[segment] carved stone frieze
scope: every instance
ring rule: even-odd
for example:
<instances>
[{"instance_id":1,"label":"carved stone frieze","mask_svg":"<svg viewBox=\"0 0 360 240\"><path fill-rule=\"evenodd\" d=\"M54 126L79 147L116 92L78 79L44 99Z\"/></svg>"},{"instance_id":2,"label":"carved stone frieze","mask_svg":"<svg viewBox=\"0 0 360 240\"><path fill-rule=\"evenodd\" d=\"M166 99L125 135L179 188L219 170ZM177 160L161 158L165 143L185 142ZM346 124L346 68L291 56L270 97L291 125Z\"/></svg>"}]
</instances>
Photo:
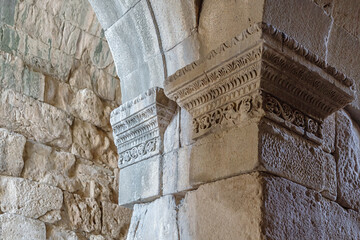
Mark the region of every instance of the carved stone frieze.
<instances>
[{"instance_id":1,"label":"carved stone frieze","mask_svg":"<svg viewBox=\"0 0 360 240\"><path fill-rule=\"evenodd\" d=\"M124 104L112 112L110 121L113 129L114 140L118 150L119 156L119 167L122 168L161 153L163 148L162 144L164 132L172 117L176 109L176 103L168 99L165 95L163 89L159 88L152 88L135 99Z\"/></svg>"},{"instance_id":2,"label":"carved stone frieze","mask_svg":"<svg viewBox=\"0 0 360 240\"><path fill-rule=\"evenodd\" d=\"M165 86L166 94L189 112L193 118L193 139L224 126L233 125L244 119L251 117L267 117L320 144L322 136L322 120L337 110L342 108L353 100L353 88L354 82L331 66L290 37L271 26L263 23L258 23L246 30L236 37L212 51L205 57L181 69L167 79Z\"/></svg>"}]
</instances>

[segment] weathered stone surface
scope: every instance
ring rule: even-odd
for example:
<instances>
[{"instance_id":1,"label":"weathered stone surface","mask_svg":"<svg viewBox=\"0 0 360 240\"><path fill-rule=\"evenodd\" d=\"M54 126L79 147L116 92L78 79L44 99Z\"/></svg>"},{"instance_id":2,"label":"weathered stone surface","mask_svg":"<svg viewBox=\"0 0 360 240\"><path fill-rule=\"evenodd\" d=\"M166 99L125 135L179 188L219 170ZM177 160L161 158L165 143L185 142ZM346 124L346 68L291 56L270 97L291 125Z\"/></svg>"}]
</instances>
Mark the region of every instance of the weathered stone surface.
<instances>
[{"instance_id":1,"label":"weathered stone surface","mask_svg":"<svg viewBox=\"0 0 360 240\"><path fill-rule=\"evenodd\" d=\"M83 196L97 199L101 201L108 201L117 202L118 196L118 186L117 181L119 180L114 178L114 172L106 168L85 160L79 159L77 164L76 171L75 169L74 177L80 184L77 194L82 194Z\"/></svg>"},{"instance_id":2,"label":"weathered stone surface","mask_svg":"<svg viewBox=\"0 0 360 240\"><path fill-rule=\"evenodd\" d=\"M11 213L18 214L28 217L34 218L38 218L44 215L50 211L56 210L60 210L62 206L63 200L63 195L61 190L57 188L27 180L19 178L7 177L2 176L0 179L0 186L1 190L0 201L0 206L2 211Z\"/></svg>"},{"instance_id":3,"label":"weathered stone surface","mask_svg":"<svg viewBox=\"0 0 360 240\"><path fill-rule=\"evenodd\" d=\"M69 84L62 82L50 77L46 77L45 88L45 94L44 101L49 104L65 111L68 113L72 112L71 111L71 102L74 96L74 93Z\"/></svg>"},{"instance_id":4,"label":"weathered stone surface","mask_svg":"<svg viewBox=\"0 0 360 240\"><path fill-rule=\"evenodd\" d=\"M217 1L205 0L202 4L199 22L199 36L201 44L201 48L200 51L203 56L220 45L222 43L227 41L255 23L263 21L262 20L264 9L263 5L264 5L263 0L249 1Z\"/></svg>"},{"instance_id":5,"label":"weathered stone surface","mask_svg":"<svg viewBox=\"0 0 360 240\"><path fill-rule=\"evenodd\" d=\"M14 25L15 17L14 19L16 6L17 5L17 1L13 1L1 0L0 3L1 7L2 6L0 10L0 25L4 24L3 23L7 24L11 26Z\"/></svg>"},{"instance_id":6,"label":"weathered stone surface","mask_svg":"<svg viewBox=\"0 0 360 240\"><path fill-rule=\"evenodd\" d=\"M3 175L8 175L18 177L21 173L23 169L24 163L23 158L23 154L26 141L26 138L21 135L12 133L5 129L0 129L0 173Z\"/></svg>"},{"instance_id":7,"label":"weathered stone surface","mask_svg":"<svg viewBox=\"0 0 360 240\"><path fill-rule=\"evenodd\" d=\"M69 219L71 224L71 228L75 230L75 229L79 229L86 232L101 232L101 210L99 205L94 199L90 198L82 199L78 194L72 194L65 192L64 197L65 207L67 212L67 216Z\"/></svg>"},{"instance_id":8,"label":"weathered stone surface","mask_svg":"<svg viewBox=\"0 0 360 240\"><path fill-rule=\"evenodd\" d=\"M151 240L155 239L160 240L178 240L178 230L176 222L177 220L176 204L173 196L165 196L149 204L140 204L134 206L134 213L132 218L127 240L137 240L135 239Z\"/></svg>"},{"instance_id":9,"label":"weathered stone surface","mask_svg":"<svg viewBox=\"0 0 360 240\"><path fill-rule=\"evenodd\" d=\"M336 199L337 192L336 169L335 159L332 155L324 152L316 145L309 142L305 141L300 137L265 120L260 126L260 131L259 135L260 139L260 161L263 168L272 173L286 178L303 185L321 192L324 191L325 195L334 200Z\"/></svg>"},{"instance_id":10,"label":"weathered stone surface","mask_svg":"<svg viewBox=\"0 0 360 240\"><path fill-rule=\"evenodd\" d=\"M258 122L248 122L230 130L226 130L213 134L207 136L197 140L193 145L190 157L190 183L194 185L224 178L253 170L254 169L259 166L258 156L259 154L259 135Z\"/></svg>"},{"instance_id":11,"label":"weathered stone surface","mask_svg":"<svg viewBox=\"0 0 360 240\"><path fill-rule=\"evenodd\" d=\"M359 39L360 37L360 26L358 21L360 17L360 7L359 3L355 0L347 1L341 0L337 0L333 2L333 8L332 15L336 24L342 27Z\"/></svg>"},{"instance_id":12,"label":"weathered stone surface","mask_svg":"<svg viewBox=\"0 0 360 240\"><path fill-rule=\"evenodd\" d=\"M20 1L18 5L17 14L17 18L15 24L18 29L24 32L31 37L35 39L39 39L40 41L53 47L57 49L60 47L62 38L61 36L63 31L64 23L58 16L54 16L45 11L41 10L35 5L30 5L25 1Z\"/></svg>"},{"instance_id":13,"label":"weathered stone surface","mask_svg":"<svg viewBox=\"0 0 360 240\"><path fill-rule=\"evenodd\" d=\"M25 152L25 164L23 172L22 177L54 186L59 187L60 189L72 192L78 190L78 183L73 177L76 166L75 167L76 161L75 156L69 153L56 151L56 150L50 147L40 144L32 142L27 142Z\"/></svg>"},{"instance_id":14,"label":"weathered stone surface","mask_svg":"<svg viewBox=\"0 0 360 240\"><path fill-rule=\"evenodd\" d=\"M127 234L131 219L132 211L130 209L119 206L116 204L111 203L107 202L102 202L102 234L108 236L112 237L114 239L126 239Z\"/></svg>"},{"instance_id":15,"label":"weathered stone surface","mask_svg":"<svg viewBox=\"0 0 360 240\"><path fill-rule=\"evenodd\" d=\"M322 144L323 150L329 153L333 153L335 150L335 141L336 135L335 131L336 127L336 122L335 118L336 114L335 113L331 115L324 120L322 132L323 132L323 142Z\"/></svg>"},{"instance_id":16,"label":"weathered stone surface","mask_svg":"<svg viewBox=\"0 0 360 240\"><path fill-rule=\"evenodd\" d=\"M45 225L43 222L36 220L17 215L9 214L7 213L0 215L0 224L1 230L0 235L1 239L24 240L34 239L39 240L46 240L46 230Z\"/></svg>"},{"instance_id":17,"label":"weathered stone surface","mask_svg":"<svg viewBox=\"0 0 360 240\"><path fill-rule=\"evenodd\" d=\"M4 88L12 89L18 92L42 101L44 100L45 82L45 78L43 74L34 71L25 66L23 62L19 57L15 57L9 54L0 54L0 86Z\"/></svg>"},{"instance_id":18,"label":"weathered stone surface","mask_svg":"<svg viewBox=\"0 0 360 240\"><path fill-rule=\"evenodd\" d=\"M166 63L167 69L167 75L170 76L176 72L178 70L195 61L200 58L200 48L199 35L196 31L193 34L185 39L177 45L165 52Z\"/></svg>"},{"instance_id":19,"label":"weathered stone surface","mask_svg":"<svg viewBox=\"0 0 360 240\"><path fill-rule=\"evenodd\" d=\"M72 142L70 128L71 123L72 125L72 119L62 111L54 107L37 101L30 98L14 92L13 90L6 90L1 93L0 118L0 126L4 127L8 129L22 134L27 137L40 142L45 143L62 148L68 148Z\"/></svg>"},{"instance_id":20,"label":"weathered stone surface","mask_svg":"<svg viewBox=\"0 0 360 240\"><path fill-rule=\"evenodd\" d=\"M195 0L178 1L174 0L166 1L168 0L150 0L151 4L159 30L162 44L164 51L166 51L170 49L191 35L196 30L195 28L197 27L198 7ZM167 14L171 12L174 14Z\"/></svg>"},{"instance_id":21,"label":"weathered stone surface","mask_svg":"<svg viewBox=\"0 0 360 240\"><path fill-rule=\"evenodd\" d=\"M47 229L47 239L50 240L80 240L75 232L59 228L51 226L50 225Z\"/></svg>"},{"instance_id":22,"label":"weathered stone surface","mask_svg":"<svg viewBox=\"0 0 360 240\"><path fill-rule=\"evenodd\" d=\"M155 198L160 196L161 186L161 156L155 156L151 158L133 165L131 165L120 170L119 179L119 204L122 205L131 204L135 203L139 201L148 201Z\"/></svg>"},{"instance_id":23,"label":"weathered stone surface","mask_svg":"<svg viewBox=\"0 0 360 240\"><path fill-rule=\"evenodd\" d=\"M265 1L263 21L270 24L283 31L288 35L292 37L308 49L319 56L325 59L327 42L329 37L329 33L331 26L332 19L326 15L322 8L314 4L311 0L295 1L279 0L281 1Z\"/></svg>"},{"instance_id":24,"label":"weathered stone surface","mask_svg":"<svg viewBox=\"0 0 360 240\"><path fill-rule=\"evenodd\" d=\"M264 192L264 198L263 219L263 231L265 239L358 239L360 236L360 214L353 211L348 211L344 209L338 204L325 199L318 193L284 179L275 177L265 177Z\"/></svg>"},{"instance_id":25,"label":"weathered stone surface","mask_svg":"<svg viewBox=\"0 0 360 240\"><path fill-rule=\"evenodd\" d=\"M220 239L224 240L243 239L261 239L261 227L260 223L262 218L262 198L263 192L261 178L255 173L250 175L244 175L200 186L197 190L187 193L184 200L179 209L179 223L180 239ZM135 208L134 214L137 213Z\"/></svg>"},{"instance_id":26,"label":"weathered stone surface","mask_svg":"<svg viewBox=\"0 0 360 240\"><path fill-rule=\"evenodd\" d=\"M163 194L165 195L169 194L173 194L185 191L191 189L192 187L189 176L191 170L190 167L190 160L191 146L189 147L184 147L173 151L163 155L163 161L162 179L163 183Z\"/></svg>"},{"instance_id":27,"label":"weathered stone surface","mask_svg":"<svg viewBox=\"0 0 360 240\"><path fill-rule=\"evenodd\" d=\"M107 136L107 134L94 126L88 123L79 120L75 120L73 127L73 143L71 151L74 154L83 158L95 161L96 162L104 163L109 166L113 168L117 167L117 158L116 149L114 145L112 140Z\"/></svg>"},{"instance_id":28,"label":"weathered stone surface","mask_svg":"<svg viewBox=\"0 0 360 240\"><path fill-rule=\"evenodd\" d=\"M337 163L338 185L338 200L344 207L360 210L360 201L359 197L360 191L360 177L359 179L360 171L360 131L359 127L345 111L339 111L336 116L336 149L335 156Z\"/></svg>"},{"instance_id":29,"label":"weathered stone surface","mask_svg":"<svg viewBox=\"0 0 360 240\"><path fill-rule=\"evenodd\" d=\"M111 108L103 103L100 98L96 96L94 92L88 89L84 89L77 92L73 99L71 103L71 111L74 116L78 117L84 121L88 122L96 126L106 129L110 129L110 119L109 121L110 116Z\"/></svg>"}]
</instances>

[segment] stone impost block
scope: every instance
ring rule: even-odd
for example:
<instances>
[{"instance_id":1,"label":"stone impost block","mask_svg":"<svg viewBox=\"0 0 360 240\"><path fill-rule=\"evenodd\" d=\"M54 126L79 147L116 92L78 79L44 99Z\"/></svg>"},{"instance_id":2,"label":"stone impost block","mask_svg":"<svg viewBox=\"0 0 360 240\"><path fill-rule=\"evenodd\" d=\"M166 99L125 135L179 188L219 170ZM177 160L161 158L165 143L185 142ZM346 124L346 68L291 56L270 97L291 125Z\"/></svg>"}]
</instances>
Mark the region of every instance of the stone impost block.
<instances>
[{"instance_id":1,"label":"stone impost block","mask_svg":"<svg viewBox=\"0 0 360 240\"><path fill-rule=\"evenodd\" d=\"M122 168L156 155L162 153L163 149L163 141L164 133L176 109L176 103L168 99L161 88L156 87L149 90L135 99L124 104L112 112L110 121L113 129L114 140L119 154L119 167Z\"/></svg>"},{"instance_id":2,"label":"stone impost block","mask_svg":"<svg viewBox=\"0 0 360 240\"><path fill-rule=\"evenodd\" d=\"M333 67L327 64L325 60L310 51L295 40L279 30L268 24L258 23L245 30L239 35L210 52L206 57L194 62L179 70L165 81L165 91L168 97L187 110L193 116L193 138L198 138L210 132L214 132L225 127L236 125L241 121L251 118L264 116L277 122L298 133L319 143L322 137L321 129L323 120L337 110L342 108L354 99L354 81Z\"/></svg>"},{"instance_id":3,"label":"stone impost block","mask_svg":"<svg viewBox=\"0 0 360 240\"><path fill-rule=\"evenodd\" d=\"M112 112L111 119L111 124L113 128L114 141L119 153L119 160L118 164L120 168L119 183L119 203L122 205L128 205L132 203L139 202L148 201L160 196L161 192L162 178L162 155L164 151L164 137L165 131L171 120L176 110L176 103L168 99L161 88L152 88L147 91L135 99L124 104Z\"/></svg>"}]
</instances>

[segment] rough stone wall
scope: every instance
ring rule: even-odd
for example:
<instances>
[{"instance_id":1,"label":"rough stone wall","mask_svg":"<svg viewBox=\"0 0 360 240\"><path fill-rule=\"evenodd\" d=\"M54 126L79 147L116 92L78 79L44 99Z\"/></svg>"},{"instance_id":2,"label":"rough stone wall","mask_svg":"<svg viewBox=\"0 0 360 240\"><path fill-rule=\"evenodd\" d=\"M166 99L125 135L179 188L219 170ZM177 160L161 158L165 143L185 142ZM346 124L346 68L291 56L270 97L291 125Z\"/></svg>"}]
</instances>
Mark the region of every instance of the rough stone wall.
<instances>
[{"instance_id":1,"label":"rough stone wall","mask_svg":"<svg viewBox=\"0 0 360 240\"><path fill-rule=\"evenodd\" d=\"M117 205L118 174L116 149L113 142L109 120L110 112L121 103L120 84L115 72L114 62L102 29L92 9L87 0L0 0L0 193L0 239L123 239L126 234L132 212Z\"/></svg>"}]
</instances>

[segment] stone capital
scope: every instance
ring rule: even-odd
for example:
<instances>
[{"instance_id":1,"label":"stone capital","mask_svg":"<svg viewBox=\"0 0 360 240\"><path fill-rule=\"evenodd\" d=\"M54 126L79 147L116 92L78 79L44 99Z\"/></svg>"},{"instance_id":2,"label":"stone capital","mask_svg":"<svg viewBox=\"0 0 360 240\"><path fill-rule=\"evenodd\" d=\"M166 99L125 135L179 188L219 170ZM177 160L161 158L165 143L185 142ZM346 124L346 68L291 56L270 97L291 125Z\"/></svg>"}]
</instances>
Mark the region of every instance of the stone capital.
<instances>
[{"instance_id":1,"label":"stone capital","mask_svg":"<svg viewBox=\"0 0 360 240\"><path fill-rule=\"evenodd\" d=\"M354 81L328 64L318 56L307 49L298 42L272 26L264 23L258 23L245 30L240 34L212 51L205 57L179 70L167 79L165 86L166 94L189 112L193 118L193 139L199 138L205 134L237 124L241 121L251 118L268 118L299 134L317 143L321 143L322 135L322 123L326 117L350 103L354 97Z\"/></svg>"}]
</instances>

